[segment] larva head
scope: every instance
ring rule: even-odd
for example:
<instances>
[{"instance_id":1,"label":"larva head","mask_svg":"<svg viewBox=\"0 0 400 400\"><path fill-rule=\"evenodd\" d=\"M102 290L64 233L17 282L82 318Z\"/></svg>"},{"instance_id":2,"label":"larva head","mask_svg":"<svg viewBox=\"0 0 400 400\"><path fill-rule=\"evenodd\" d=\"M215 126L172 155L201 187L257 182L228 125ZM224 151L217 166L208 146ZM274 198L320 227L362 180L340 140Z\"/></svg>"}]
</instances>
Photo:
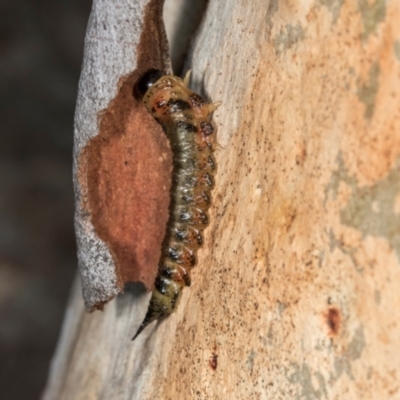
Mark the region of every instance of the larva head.
<instances>
[{"instance_id":1,"label":"larva head","mask_svg":"<svg viewBox=\"0 0 400 400\"><path fill-rule=\"evenodd\" d=\"M147 110L157 119L161 118L166 115L169 115L169 106L166 106L171 99L178 99L187 89L182 79L178 77L170 75L163 75L151 85L148 88L143 96L143 102ZM143 79L142 86L146 83L146 79Z\"/></svg>"},{"instance_id":2,"label":"larva head","mask_svg":"<svg viewBox=\"0 0 400 400\"><path fill-rule=\"evenodd\" d=\"M154 83L158 81L165 74L161 71L156 69L150 69L143 75L142 76L137 83L137 89L138 93L142 96L144 96L148 89L154 85Z\"/></svg>"}]
</instances>

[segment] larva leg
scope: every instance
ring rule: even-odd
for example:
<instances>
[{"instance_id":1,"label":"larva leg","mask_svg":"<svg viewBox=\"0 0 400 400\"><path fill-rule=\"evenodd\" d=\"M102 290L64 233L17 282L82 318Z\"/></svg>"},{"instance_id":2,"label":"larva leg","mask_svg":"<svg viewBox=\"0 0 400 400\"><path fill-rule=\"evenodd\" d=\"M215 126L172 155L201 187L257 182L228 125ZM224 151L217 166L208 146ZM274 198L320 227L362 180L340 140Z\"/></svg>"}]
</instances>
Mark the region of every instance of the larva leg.
<instances>
[{"instance_id":1,"label":"larva leg","mask_svg":"<svg viewBox=\"0 0 400 400\"><path fill-rule=\"evenodd\" d=\"M221 150L225 150L226 148L226 147L222 145L217 141L215 141L214 146L214 151L217 152Z\"/></svg>"},{"instance_id":2,"label":"larva leg","mask_svg":"<svg viewBox=\"0 0 400 400\"><path fill-rule=\"evenodd\" d=\"M223 102L219 101L217 102L211 103L207 105L207 110L208 114L210 114L214 112L222 103Z\"/></svg>"}]
</instances>

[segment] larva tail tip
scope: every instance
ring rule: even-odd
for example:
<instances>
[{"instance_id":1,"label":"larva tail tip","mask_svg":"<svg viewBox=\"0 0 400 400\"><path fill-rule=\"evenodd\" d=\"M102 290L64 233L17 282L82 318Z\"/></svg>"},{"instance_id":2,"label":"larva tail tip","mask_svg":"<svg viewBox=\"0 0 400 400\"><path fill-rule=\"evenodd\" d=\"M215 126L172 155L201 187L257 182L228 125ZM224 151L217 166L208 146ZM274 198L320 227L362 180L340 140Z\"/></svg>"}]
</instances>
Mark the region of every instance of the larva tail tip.
<instances>
[{"instance_id":1,"label":"larva tail tip","mask_svg":"<svg viewBox=\"0 0 400 400\"><path fill-rule=\"evenodd\" d=\"M139 334L152 322L163 317L163 314L159 311L157 312L152 305L152 303L150 303L150 305L146 315L144 319L137 332L132 339L132 341L136 339Z\"/></svg>"},{"instance_id":2,"label":"larva tail tip","mask_svg":"<svg viewBox=\"0 0 400 400\"><path fill-rule=\"evenodd\" d=\"M134 341L144 329L144 328L148 325L143 322L134 336L133 335L132 341Z\"/></svg>"},{"instance_id":3,"label":"larva tail tip","mask_svg":"<svg viewBox=\"0 0 400 400\"><path fill-rule=\"evenodd\" d=\"M148 311L146 316L139 328L137 332L132 339L132 341L136 339L139 334L152 322L156 319L157 319L157 317L153 315L151 308Z\"/></svg>"}]
</instances>

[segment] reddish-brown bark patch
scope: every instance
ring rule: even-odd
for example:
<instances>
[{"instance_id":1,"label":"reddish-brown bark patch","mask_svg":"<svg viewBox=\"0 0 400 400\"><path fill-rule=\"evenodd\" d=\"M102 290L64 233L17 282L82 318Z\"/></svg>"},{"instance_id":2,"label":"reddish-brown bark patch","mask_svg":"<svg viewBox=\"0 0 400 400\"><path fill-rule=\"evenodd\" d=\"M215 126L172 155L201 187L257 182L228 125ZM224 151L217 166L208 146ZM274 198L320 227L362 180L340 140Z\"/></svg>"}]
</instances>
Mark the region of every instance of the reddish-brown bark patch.
<instances>
[{"instance_id":1,"label":"reddish-brown bark patch","mask_svg":"<svg viewBox=\"0 0 400 400\"><path fill-rule=\"evenodd\" d=\"M328 326L330 335L335 336L337 335L340 329L341 325L342 318L340 310L334 307L330 307L327 311L324 316L326 322Z\"/></svg>"},{"instance_id":2,"label":"reddish-brown bark patch","mask_svg":"<svg viewBox=\"0 0 400 400\"><path fill-rule=\"evenodd\" d=\"M217 369L218 363L218 356L217 354L213 352L211 356L209 362L209 366L210 364L211 369L215 371Z\"/></svg>"},{"instance_id":3,"label":"reddish-brown bark patch","mask_svg":"<svg viewBox=\"0 0 400 400\"><path fill-rule=\"evenodd\" d=\"M115 258L117 273L122 285L131 281L142 281L149 289L153 285L156 274L156 267L161 254L161 243L165 234L165 228L168 217L169 191L170 186L171 160L167 140L160 127L147 112L142 105L133 99L132 90L135 80L135 75L124 81L117 96L101 118L99 135L91 140L86 149L87 153L89 202L93 224L99 237L108 244Z\"/></svg>"}]
</instances>

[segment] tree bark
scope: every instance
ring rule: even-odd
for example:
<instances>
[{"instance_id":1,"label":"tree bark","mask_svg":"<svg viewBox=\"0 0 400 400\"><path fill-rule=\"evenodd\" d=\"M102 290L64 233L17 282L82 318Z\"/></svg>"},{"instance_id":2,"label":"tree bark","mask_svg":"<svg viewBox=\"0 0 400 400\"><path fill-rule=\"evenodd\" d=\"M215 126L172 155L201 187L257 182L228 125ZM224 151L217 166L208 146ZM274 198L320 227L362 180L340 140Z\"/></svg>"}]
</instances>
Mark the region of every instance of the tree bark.
<instances>
[{"instance_id":1,"label":"tree bark","mask_svg":"<svg viewBox=\"0 0 400 400\"><path fill-rule=\"evenodd\" d=\"M223 101L213 117L218 128L217 173L209 224L190 288L185 289L177 312L161 323L153 324L132 343L131 338L144 317L147 298L135 287L106 305L103 311L85 315L78 282L72 293L44 399L399 399L400 327L397 311L400 305L400 158L400 6L397 2L324 0L312 3L299 2L210 0L199 30L193 42L185 66L192 68L192 88L214 101Z\"/></svg>"}]
</instances>

